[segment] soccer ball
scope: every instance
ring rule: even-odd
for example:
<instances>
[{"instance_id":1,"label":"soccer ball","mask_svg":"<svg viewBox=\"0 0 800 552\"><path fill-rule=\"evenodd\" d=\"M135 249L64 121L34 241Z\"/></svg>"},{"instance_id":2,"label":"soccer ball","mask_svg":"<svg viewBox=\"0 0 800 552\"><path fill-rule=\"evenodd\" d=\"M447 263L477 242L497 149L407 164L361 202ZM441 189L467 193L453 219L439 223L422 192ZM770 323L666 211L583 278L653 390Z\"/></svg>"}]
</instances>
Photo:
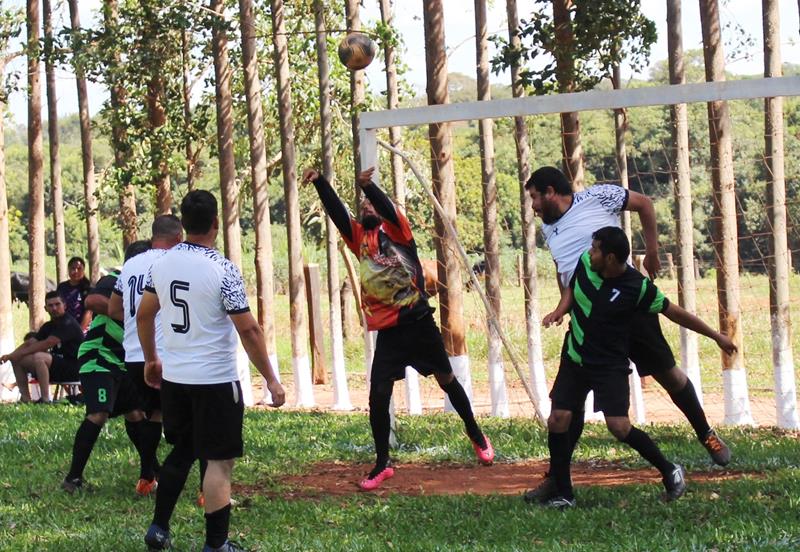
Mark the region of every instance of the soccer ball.
<instances>
[{"instance_id":1,"label":"soccer ball","mask_svg":"<svg viewBox=\"0 0 800 552\"><path fill-rule=\"evenodd\" d=\"M377 48L375 43L367 36L361 33L350 33L339 43L338 54L340 60L349 70L354 71L363 69L371 63L376 53Z\"/></svg>"}]
</instances>

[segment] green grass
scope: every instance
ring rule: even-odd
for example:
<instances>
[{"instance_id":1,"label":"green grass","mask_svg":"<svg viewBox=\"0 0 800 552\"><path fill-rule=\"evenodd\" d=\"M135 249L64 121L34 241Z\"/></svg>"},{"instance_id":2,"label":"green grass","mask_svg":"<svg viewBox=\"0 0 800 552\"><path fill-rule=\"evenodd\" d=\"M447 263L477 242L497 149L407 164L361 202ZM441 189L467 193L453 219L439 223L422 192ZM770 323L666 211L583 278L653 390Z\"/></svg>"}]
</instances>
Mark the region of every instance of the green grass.
<instances>
[{"instance_id":1,"label":"green grass","mask_svg":"<svg viewBox=\"0 0 800 552\"><path fill-rule=\"evenodd\" d=\"M659 502L655 485L624 485L616 488L578 487L579 508L563 513L527 506L516 496L376 496L363 493L345 497L288 500L281 498L282 475L307 472L318 461L369 462L373 457L366 416L248 410L246 417L246 456L236 465L235 483L262 486L272 493L243 498L232 516L233 536L252 550L695 550L797 550L800 545L800 441L798 435L772 429L728 428L721 432L736 453L732 469L763 472L763 476L708 483L691 483L691 471L708 470L708 458L685 426L648 426L667 456L684 463L690 472L690 493L671 505ZM95 490L68 496L58 488L68 465L74 433L82 417L82 410L64 405L50 407L0 405L0 541L2 550L143 551L142 538L152 514L152 500L133 498L133 483L138 475L137 460L120 421L113 421L103 432L85 474ZM444 414L421 417L401 417L398 434L401 446L393 455L401 462L475 462L456 417ZM527 420L486 418L482 422L498 450L499 463L546 458L545 432ZM203 518L193 502L198 481L194 471L176 511L173 526L177 550L197 550L202 546ZM636 454L615 442L603 427L591 424L576 454L578 460L615 459L634 468L646 465Z\"/></svg>"}]
</instances>

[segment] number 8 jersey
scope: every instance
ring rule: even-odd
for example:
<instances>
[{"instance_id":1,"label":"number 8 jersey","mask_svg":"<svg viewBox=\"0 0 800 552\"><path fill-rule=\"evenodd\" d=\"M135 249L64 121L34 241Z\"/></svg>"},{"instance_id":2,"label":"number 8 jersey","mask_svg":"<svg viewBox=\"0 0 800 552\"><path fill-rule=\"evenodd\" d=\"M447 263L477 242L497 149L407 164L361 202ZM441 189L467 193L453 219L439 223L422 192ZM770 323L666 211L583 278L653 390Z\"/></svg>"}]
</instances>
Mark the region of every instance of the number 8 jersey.
<instances>
[{"instance_id":1,"label":"number 8 jersey","mask_svg":"<svg viewBox=\"0 0 800 552\"><path fill-rule=\"evenodd\" d=\"M149 270L154 261L166 253L165 249L152 249L131 258L123 264L122 270L115 284L114 293L121 296L124 310L124 336L123 345L125 352L125 362L131 363L144 362L144 358L137 331L136 322L136 314L143 294L145 281ZM157 315L155 323L156 331L156 343L160 356L162 349L162 335L159 315Z\"/></svg>"},{"instance_id":2,"label":"number 8 jersey","mask_svg":"<svg viewBox=\"0 0 800 552\"><path fill-rule=\"evenodd\" d=\"M237 267L216 250L188 242L177 245L153 262L145 282L145 289L158 295L163 336L163 350L158 351L162 361L164 380L185 384L211 384L224 383L238 380L236 361L238 338L229 315L247 312L249 307L242 277Z\"/></svg>"}]
</instances>

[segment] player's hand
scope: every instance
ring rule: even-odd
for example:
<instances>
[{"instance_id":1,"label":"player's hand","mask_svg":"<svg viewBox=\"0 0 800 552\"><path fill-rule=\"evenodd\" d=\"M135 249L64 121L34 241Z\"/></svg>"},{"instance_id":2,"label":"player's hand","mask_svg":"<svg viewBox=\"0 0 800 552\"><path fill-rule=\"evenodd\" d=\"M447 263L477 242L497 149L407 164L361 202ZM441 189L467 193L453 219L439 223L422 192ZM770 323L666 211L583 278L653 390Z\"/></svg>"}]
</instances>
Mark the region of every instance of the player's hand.
<instances>
[{"instance_id":1,"label":"player's hand","mask_svg":"<svg viewBox=\"0 0 800 552\"><path fill-rule=\"evenodd\" d=\"M302 182L305 183L313 182L315 180L320 176L318 171L313 168L306 168L303 172L302 178Z\"/></svg>"},{"instance_id":2,"label":"player's hand","mask_svg":"<svg viewBox=\"0 0 800 552\"><path fill-rule=\"evenodd\" d=\"M643 262L643 266L646 271L651 279L655 279L657 276L661 268L660 260L657 251L647 251Z\"/></svg>"},{"instance_id":3,"label":"player's hand","mask_svg":"<svg viewBox=\"0 0 800 552\"><path fill-rule=\"evenodd\" d=\"M733 355L738 350L736 346L733 342L730 337L720 333L715 340L718 346L729 355Z\"/></svg>"},{"instance_id":4,"label":"player's hand","mask_svg":"<svg viewBox=\"0 0 800 552\"><path fill-rule=\"evenodd\" d=\"M372 183L372 176L375 170L375 167L370 167L359 174L356 180L358 185L363 188Z\"/></svg>"},{"instance_id":5,"label":"player's hand","mask_svg":"<svg viewBox=\"0 0 800 552\"><path fill-rule=\"evenodd\" d=\"M275 379L272 383L268 383L267 387L272 397L272 401L270 404L270 406L277 408L281 406L285 403L285 391L281 383L276 380Z\"/></svg>"},{"instance_id":6,"label":"player's hand","mask_svg":"<svg viewBox=\"0 0 800 552\"><path fill-rule=\"evenodd\" d=\"M162 364L160 358L152 361L146 361L144 368L144 379L146 384L156 389L160 389L162 380Z\"/></svg>"},{"instance_id":7,"label":"player's hand","mask_svg":"<svg viewBox=\"0 0 800 552\"><path fill-rule=\"evenodd\" d=\"M542 322L545 328L547 328L553 325L560 325L563 320L563 315L559 314L557 311L553 311L545 316Z\"/></svg>"}]
</instances>

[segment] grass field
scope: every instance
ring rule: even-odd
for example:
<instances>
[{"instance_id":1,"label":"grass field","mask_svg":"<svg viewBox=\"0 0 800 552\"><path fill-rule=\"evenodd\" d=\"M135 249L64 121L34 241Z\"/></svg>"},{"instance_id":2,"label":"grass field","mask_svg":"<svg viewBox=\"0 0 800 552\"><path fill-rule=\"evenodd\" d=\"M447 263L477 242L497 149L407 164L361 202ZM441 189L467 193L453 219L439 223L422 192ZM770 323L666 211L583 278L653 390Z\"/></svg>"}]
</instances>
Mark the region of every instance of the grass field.
<instances>
[{"instance_id":1,"label":"grass field","mask_svg":"<svg viewBox=\"0 0 800 552\"><path fill-rule=\"evenodd\" d=\"M676 503L659 501L661 487L656 483L612 487L581 486L576 489L578 508L562 513L524 504L518 495L405 496L358 493L335 497L297 498L282 478L289 474L312 473L317 462L365 463L373 459L366 416L251 410L246 414L246 455L236 466L234 482L263 490L239 499L232 516L233 537L252 550L557 550L561 551L696 550L797 550L800 546L800 446L798 435L767 429L730 429L722 432L735 453L732 469L755 473L715 483L692 483L691 473L711 470L706 454L684 427L661 426L649 428L668 456L682 462L689 471L690 492ZM143 551L142 535L152 516L152 499L134 498L133 487L138 474L137 462L120 421L112 421L101 436L85 475L95 489L69 496L58 488L69 462L72 440L83 410L61 404L51 407L0 405L0 550L113 552ZM402 447L393 455L400 463L475 463L457 418L447 414L421 417L401 417L398 435ZM498 463L508 464L546 458L546 436L527 419L485 419L481 421L498 450ZM201 549L204 529L202 512L194 504L198 479L194 470L172 521L176 551ZM647 467L632 451L617 444L600 425L590 424L575 457L579 461L618 459L624 467ZM541 474L529 474L531 484Z\"/></svg>"}]
</instances>

